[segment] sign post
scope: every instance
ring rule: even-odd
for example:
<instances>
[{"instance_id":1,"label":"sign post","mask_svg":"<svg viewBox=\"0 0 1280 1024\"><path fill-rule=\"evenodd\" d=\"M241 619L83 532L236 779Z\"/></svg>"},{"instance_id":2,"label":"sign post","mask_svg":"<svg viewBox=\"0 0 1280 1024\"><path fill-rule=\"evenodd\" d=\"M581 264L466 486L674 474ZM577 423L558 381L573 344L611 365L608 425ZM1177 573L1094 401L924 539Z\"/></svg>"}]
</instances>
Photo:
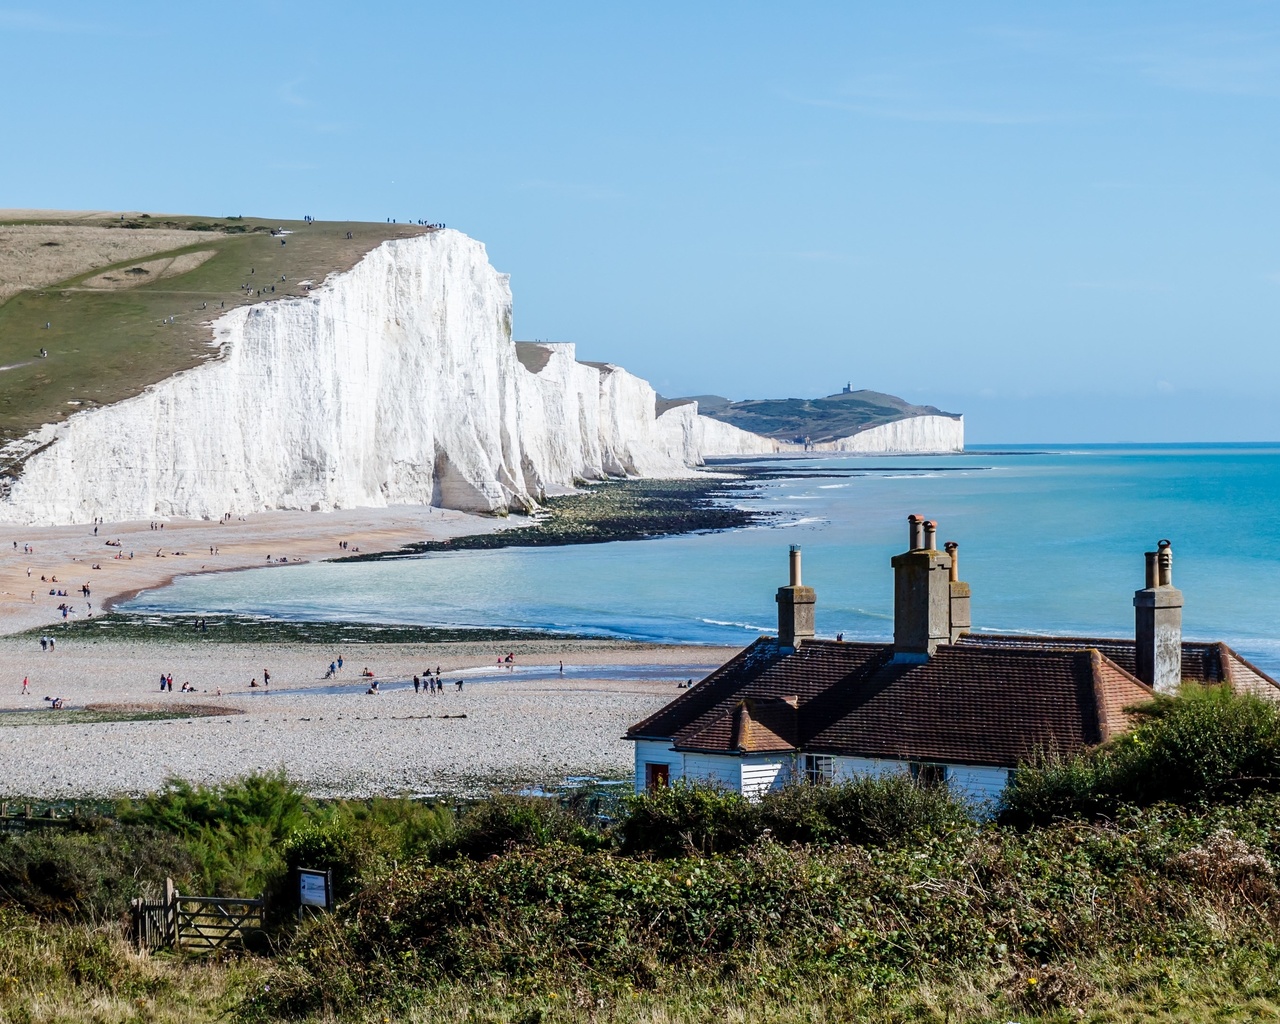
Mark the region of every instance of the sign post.
<instances>
[{"instance_id":1,"label":"sign post","mask_svg":"<svg viewBox=\"0 0 1280 1024\"><path fill-rule=\"evenodd\" d=\"M332 894L331 871L321 871L299 868L298 873L299 920L309 908L314 912L318 910L327 911L332 908Z\"/></svg>"}]
</instances>

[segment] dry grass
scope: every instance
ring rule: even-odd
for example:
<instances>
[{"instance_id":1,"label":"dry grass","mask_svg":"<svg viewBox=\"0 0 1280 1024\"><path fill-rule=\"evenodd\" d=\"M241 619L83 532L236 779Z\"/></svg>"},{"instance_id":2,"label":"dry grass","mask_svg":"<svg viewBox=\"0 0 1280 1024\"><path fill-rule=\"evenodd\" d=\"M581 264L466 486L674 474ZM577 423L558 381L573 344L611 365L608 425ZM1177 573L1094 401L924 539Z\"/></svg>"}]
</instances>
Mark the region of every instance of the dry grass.
<instances>
[{"instance_id":1,"label":"dry grass","mask_svg":"<svg viewBox=\"0 0 1280 1024\"><path fill-rule=\"evenodd\" d=\"M223 1020L260 971L253 959L225 962L145 955L135 952L114 923L97 927L58 925L10 916L0 922L5 926L0 945L0 1022L30 1024L112 1024L145 1021L161 1024L190 1024Z\"/></svg>"},{"instance_id":2,"label":"dry grass","mask_svg":"<svg viewBox=\"0 0 1280 1024\"><path fill-rule=\"evenodd\" d=\"M98 226L52 224L12 224L0 226L0 305L20 291L51 285L97 268L199 243L206 237L197 232L181 230L128 231Z\"/></svg>"},{"instance_id":3,"label":"dry grass","mask_svg":"<svg viewBox=\"0 0 1280 1024\"><path fill-rule=\"evenodd\" d=\"M92 289L117 290L131 288L153 281L179 276L198 267L217 254L215 249L204 249L194 252L184 253L177 256L138 263L99 274L84 281L80 287Z\"/></svg>"}]
</instances>

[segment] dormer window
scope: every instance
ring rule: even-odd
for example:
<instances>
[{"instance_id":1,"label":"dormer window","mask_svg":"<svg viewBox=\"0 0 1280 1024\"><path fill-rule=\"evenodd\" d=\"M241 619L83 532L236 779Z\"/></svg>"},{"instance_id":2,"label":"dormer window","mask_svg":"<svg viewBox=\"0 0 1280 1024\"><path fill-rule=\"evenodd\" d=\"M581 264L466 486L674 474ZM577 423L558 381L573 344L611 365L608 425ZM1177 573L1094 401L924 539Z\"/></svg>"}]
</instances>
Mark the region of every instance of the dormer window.
<instances>
[{"instance_id":1,"label":"dormer window","mask_svg":"<svg viewBox=\"0 0 1280 1024\"><path fill-rule=\"evenodd\" d=\"M816 785L830 784L834 777L834 757L829 755L804 755L804 775L807 782Z\"/></svg>"}]
</instances>

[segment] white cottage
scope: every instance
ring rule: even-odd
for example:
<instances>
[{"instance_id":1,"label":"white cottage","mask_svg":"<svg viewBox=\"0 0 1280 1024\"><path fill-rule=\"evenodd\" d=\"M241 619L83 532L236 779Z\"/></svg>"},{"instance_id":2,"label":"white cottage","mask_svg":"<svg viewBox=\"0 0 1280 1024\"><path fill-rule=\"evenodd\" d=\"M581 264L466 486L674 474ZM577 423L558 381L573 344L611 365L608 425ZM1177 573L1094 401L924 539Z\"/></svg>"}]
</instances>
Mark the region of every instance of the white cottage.
<instances>
[{"instance_id":1,"label":"white cottage","mask_svg":"<svg viewBox=\"0 0 1280 1024\"><path fill-rule=\"evenodd\" d=\"M970 587L958 579L958 549L954 542L936 550L934 523L911 516L909 550L891 559L895 574L895 623L893 644L815 640L815 592L801 583L799 547L791 548L791 584L778 590L779 636L760 639L660 711L627 731L635 745L637 791L681 780L717 784L753 798L796 779L818 782L891 772L909 773L922 781L947 784L977 804L996 800L1019 763L1042 752L1069 753L1101 742L1131 727L1126 709L1150 700L1156 692L1174 692L1183 680L1226 685L1280 700L1280 685L1223 644L1181 641L1181 593L1171 586L1172 551L1167 541L1147 557L1147 586L1135 594L1136 640L1006 636L970 633Z\"/></svg>"}]
</instances>

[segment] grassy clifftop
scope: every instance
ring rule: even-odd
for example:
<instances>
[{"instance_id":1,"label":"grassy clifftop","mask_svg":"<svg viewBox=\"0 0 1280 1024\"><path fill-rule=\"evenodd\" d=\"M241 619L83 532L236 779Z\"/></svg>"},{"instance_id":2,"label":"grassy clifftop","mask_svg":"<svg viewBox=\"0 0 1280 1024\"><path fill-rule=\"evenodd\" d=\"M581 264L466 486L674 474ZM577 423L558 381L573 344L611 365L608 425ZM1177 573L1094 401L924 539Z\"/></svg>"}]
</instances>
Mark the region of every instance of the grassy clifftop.
<instances>
[{"instance_id":1,"label":"grassy clifftop","mask_svg":"<svg viewBox=\"0 0 1280 1024\"><path fill-rule=\"evenodd\" d=\"M866 429L910 417L926 415L956 416L931 406L915 405L895 396L869 390L854 390L816 399L771 399L734 402L719 396L695 396L701 413L745 430L782 440L801 440L807 437L814 443L835 441Z\"/></svg>"},{"instance_id":2,"label":"grassy clifftop","mask_svg":"<svg viewBox=\"0 0 1280 1024\"><path fill-rule=\"evenodd\" d=\"M214 356L210 323L220 314L238 306L305 294L307 282L317 286L332 272L347 270L384 240L418 234L428 229L410 224L287 221L248 217L211 218L123 213L63 214L0 211L0 449L44 424L59 422L77 410L113 403L140 393L147 386ZM16 469L17 456L0 457L0 474Z\"/></svg>"}]
</instances>

